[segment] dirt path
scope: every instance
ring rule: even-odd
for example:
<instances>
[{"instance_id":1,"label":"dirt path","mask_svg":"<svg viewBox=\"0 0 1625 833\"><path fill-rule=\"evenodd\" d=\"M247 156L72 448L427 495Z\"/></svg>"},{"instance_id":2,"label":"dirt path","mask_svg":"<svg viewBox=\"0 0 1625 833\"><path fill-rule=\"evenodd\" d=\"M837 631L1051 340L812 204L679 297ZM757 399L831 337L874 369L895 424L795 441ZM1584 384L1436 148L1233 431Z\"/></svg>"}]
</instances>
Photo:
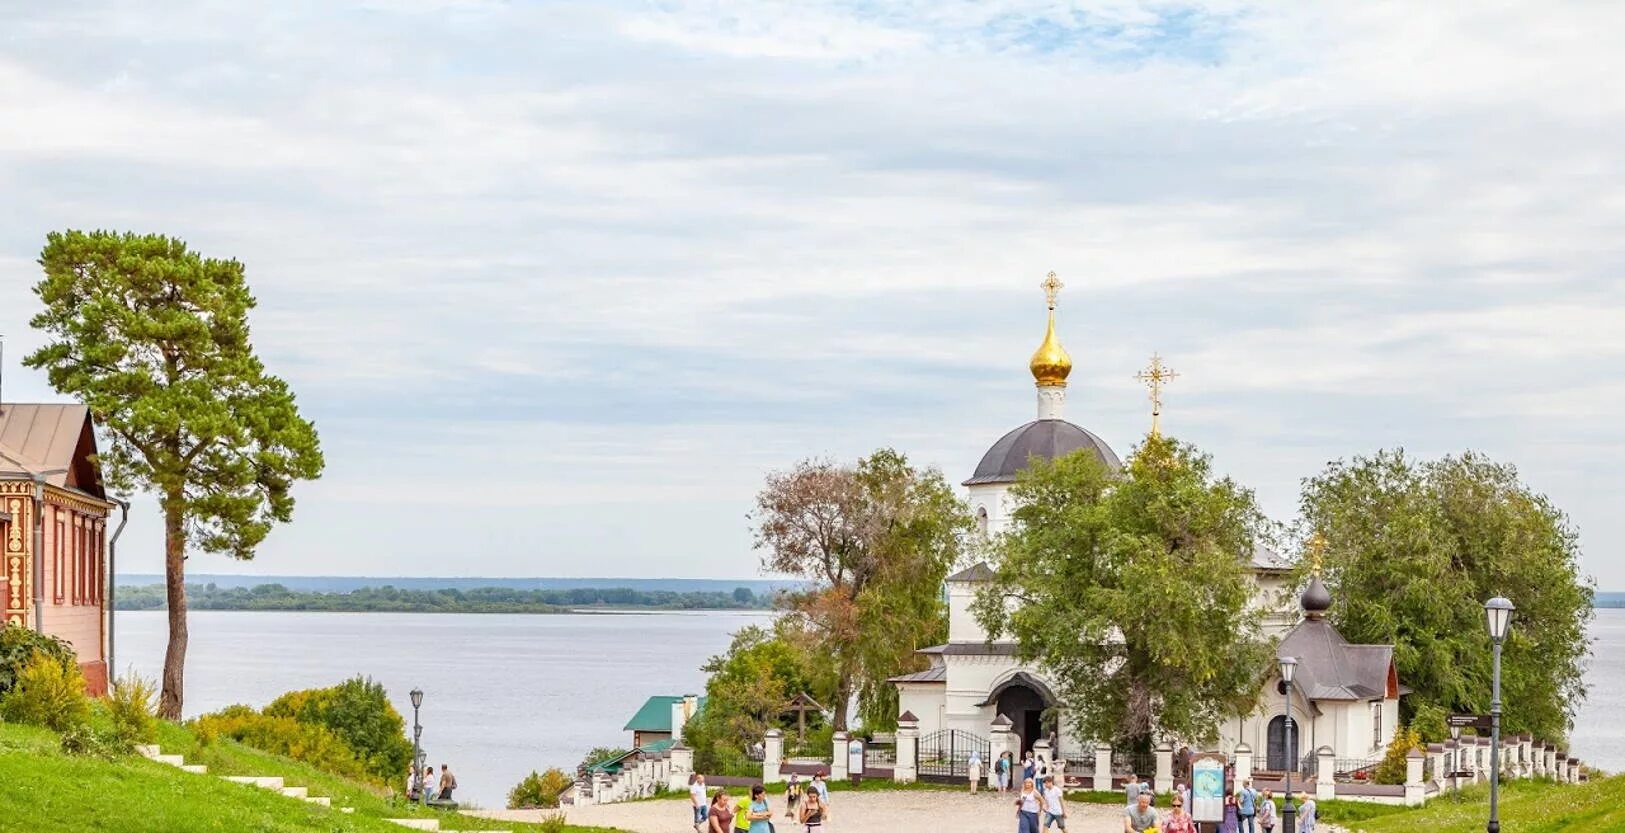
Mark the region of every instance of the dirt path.
<instances>
[{"instance_id":1,"label":"dirt path","mask_svg":"<svg viewBox=\"0 0 1625 833\"><path fill-rule=\"evenodd\" d=\"M1013 800L984 792L974 796L964 792L920 790L888 792L835 792L831 798L831 820L824 828L824 833L1016 833L1017 827ZM569 823L617 828L634 833L694 833L687 800L660 800L566 808ZM1102 805L1070 804L1068 833L1121 833L1121 808ZM543 811L491 811L478 813L486 817L520 821L538 821ZM775 820L777 833L801 833L801 825L792 825L782 818ZM770 798L776 811L783 813L782 795Z\"/></svg>"}]
</instances>

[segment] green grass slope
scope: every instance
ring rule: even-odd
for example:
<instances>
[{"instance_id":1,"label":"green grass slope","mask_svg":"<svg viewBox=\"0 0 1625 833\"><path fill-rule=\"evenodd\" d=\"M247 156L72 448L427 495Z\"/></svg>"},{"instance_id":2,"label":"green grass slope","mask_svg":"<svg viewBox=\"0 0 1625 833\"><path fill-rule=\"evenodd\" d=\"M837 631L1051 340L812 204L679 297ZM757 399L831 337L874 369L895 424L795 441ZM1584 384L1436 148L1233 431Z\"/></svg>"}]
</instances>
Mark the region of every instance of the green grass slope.
<instances>
[{"instance_id":1,"label":"green grass slope","mask_svg":"<svg viewBox=\"0 0 1625 833\"><path fill-rule=\"evenodd\" d=\"M1500 797L1500 817L1502 829L1514 833L1625 833L1625 776L1615 776L1578 785L1562 785L1546 782L1517 781L1503 786ZM1424 807L1367 820L1338 822L1358 833L1477 833L1484 830L1488 817L1488 787L1477 787L1463 792L1460 802L1448 795L1434 800Z\"/></svg>"},{"instance_id":2,"label":"green grass slope","mask_svg":"<svg viewBox=\"0 0 1625 833\"><path fill-rule=\"evenodd\" d=\"M209 774L199 776L135 756L111 760L61 754L58 737L50 731L12 724L0 724L0 813L0 833L125 833L129 831L162 831L166 833L249 831L256 833L404 833L407 829L384 820L396 817L439 817L444 829L538 831L539 827L420 809L394 803L365 786L330 776L300 763L222 740L204 747L183 727L162 724L160 743L166 753L184 754L189 762L209 765ZM288 786L308 786L312 795L331 796L333 809L313 805L260 788L226 782L215 775L283 776ZM568 827L572 833L608 833L597 828ZM338 806L354 807L354 813L339 813Z\"/></svg>"}]
</instances>

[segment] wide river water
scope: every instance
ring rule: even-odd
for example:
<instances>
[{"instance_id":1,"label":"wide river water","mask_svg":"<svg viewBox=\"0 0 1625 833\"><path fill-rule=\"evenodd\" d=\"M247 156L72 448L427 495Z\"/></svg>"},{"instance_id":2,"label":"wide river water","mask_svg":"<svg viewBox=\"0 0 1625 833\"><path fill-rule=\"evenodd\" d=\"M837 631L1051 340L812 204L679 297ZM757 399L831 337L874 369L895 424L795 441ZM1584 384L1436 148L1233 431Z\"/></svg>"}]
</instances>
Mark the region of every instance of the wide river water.
<instances>
[{"instance_id":1,"label":"wide river water","mask_svg":"<svg viewBox=\"0 0 1625 833\"><path fill-rule=\"evenodd\" d=\"M195 612L191 614L185 712L189 717L238 702L260 707L286 690L330 685L359 672L384 684L401 713L410 721L409 690L417 685L426 692L422 711L423 743L433 766L450 763L460 782L459 796L489 807L502 806L507 789L532 769L572 768L590 747L629 744L631 735L621 728L648 696L703 691L702 662L725 649L733 632L746 624L767 622L768 614L729 612L631 614L522 615L263 612ZM1587 679L1590 694L1577 719L1571 748L1584 760L1614 772L1625 766L1625 657L1625 609L1599 609L1592 631L1595 642ZM161 668L166 628L163 611L119 612L118 665L156 678Z\"/></svg>"}]
</instances>

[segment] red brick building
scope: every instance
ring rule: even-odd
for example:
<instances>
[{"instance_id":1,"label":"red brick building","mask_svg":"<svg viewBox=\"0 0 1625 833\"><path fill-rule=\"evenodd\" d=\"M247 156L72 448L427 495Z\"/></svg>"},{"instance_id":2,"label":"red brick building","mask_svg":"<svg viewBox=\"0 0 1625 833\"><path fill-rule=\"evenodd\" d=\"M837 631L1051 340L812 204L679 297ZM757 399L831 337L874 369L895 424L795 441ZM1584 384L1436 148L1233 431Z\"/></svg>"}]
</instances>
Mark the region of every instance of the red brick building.
<instances>
[{"instance_id":1,"label":"red brick building","mask_svg":"<svg viewBox=\"0 0 1625 833\"><path fill-rule=\"evenodd\" d=\"M76 652L91 694L104 694L108 684L107 653L109 627L107 559L110 511L118 504L108 499L94 457L98 450L88 408L71 404L0 404L0 560L0 596L5 624L44 630L69 642Z\"/></svg>"}]
</instances>

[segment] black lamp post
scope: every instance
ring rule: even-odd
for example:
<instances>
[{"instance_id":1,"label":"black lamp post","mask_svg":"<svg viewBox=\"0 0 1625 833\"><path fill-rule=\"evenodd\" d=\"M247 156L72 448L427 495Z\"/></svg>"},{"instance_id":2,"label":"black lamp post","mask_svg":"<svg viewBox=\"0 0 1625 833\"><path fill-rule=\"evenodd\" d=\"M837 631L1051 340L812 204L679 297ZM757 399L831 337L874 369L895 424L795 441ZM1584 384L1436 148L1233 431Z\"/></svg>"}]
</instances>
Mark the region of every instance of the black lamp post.
<instances>
[{"instance_id":1,"label":"black lamp post","mask_svg":"<svg viewBox=\"0 0 1625 833\"><path fill-rule=\"evenodd\" d=\"M1491 770L1490 814L1487 829L1488 833L1499 833L1500 827L1498 816L1498 796L1501 704L1500 697L1501 662L1502 645L1515 607L1507 598L1497 596L1485 603L1488 627L1493 645L1493 660L1491 718L1492 741L1490 766Z\"/></svg>"},{"instance_id":2,"label":"black lamp post","mask_svg":"<svg viewBox=\"0 0 1625 833\"><path fill-rule=\"evenodd\" d=\"M1291 773L1297 762L1292 737L1294 722L1291 716L1292 690L1293 680L1298 661L1295 657L1284 656L1278 658L1279 672L1285 687L1285 708L1283 753L1285 758L1285 792L1282 816L1282 833L1295 833L1295 822L1296 808L1293 802L1291 782Z\"/></svg>"},{"instance_id":3,"label":"black lamp post","mask_svg":"<svg viewBox=\"0 0 1625 833\"><path fill-rule=\"evenodd\" d=\"M423 698L423 691L415 687L409 694L414 713L413 724L413 742L414 748L412 766L412 786L421 788L421 761L420 744L421 726L419 722L419 711Z\"/></svg>"}]
</instances>

